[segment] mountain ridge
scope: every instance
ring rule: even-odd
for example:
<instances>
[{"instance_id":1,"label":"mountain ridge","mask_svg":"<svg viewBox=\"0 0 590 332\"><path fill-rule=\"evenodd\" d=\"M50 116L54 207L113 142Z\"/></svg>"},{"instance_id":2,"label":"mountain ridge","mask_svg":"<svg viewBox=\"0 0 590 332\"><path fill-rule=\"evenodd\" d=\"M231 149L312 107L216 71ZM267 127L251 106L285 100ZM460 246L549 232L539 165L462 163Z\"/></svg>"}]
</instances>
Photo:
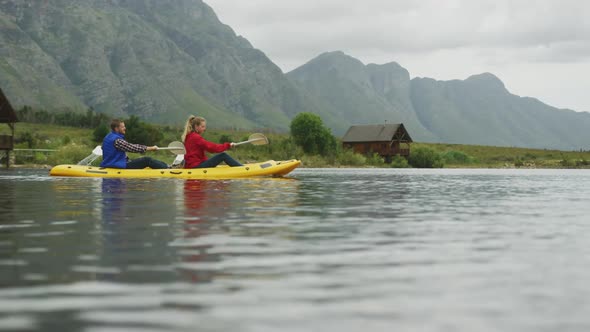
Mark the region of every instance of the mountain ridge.
<instances>
[{"instance_id":1,"label":"mountain ridge","mask_svg":"<svg viewBox=\"0 0 590 332\"><path fill-rule=\"evenodd\" d=\"M194 0L165 1L97 1L91 0L19 1L3 0L0 5L0 52L7 60L0 64L0 84L11 94L16 105L28 105L49 108L81 108L88 107L117 116L138 115L148 120L163 123L179 123L195 112L210 118L211 124L246 128L273 126L286 130L290 116L302 109L308 111L315 111L285 77L280 69L261 51L253 48L247 40L236 35L230 27L221 23L211 8L203 2Z\"/></svg>"},{"instance_id":2,"label":"mountain ridge","mask_svg":"<svg viewBox=\"0 0 590 332\"><path fill-rule=\"evenodd\" d=\"M408 70L396 62L366 65L341 51L325 52L286 74L260 50L254 48L247 39L236 34L231 27L220 22L213 9L201 0L162 1L158 0L51 0L0 0L0 85L15 107L27 105L53 110L92 108L118 117L136 115L148 121L166 124L181 124L190 113L209 118L210 126L242 129L265 128L286 131L292 118L300 112L317 113L338 137L352 124L403 123L416 141L571 149L588 148L590 113L568 113L529 97L521 97L511 94L500 79L491 73L475 74L463 80L439 81L427 78L411 78Z\"/></svg>"},{"instance_id":3,"label":"mountain ridge","mask_svg":"<svg viewBox=\"0 0 590 332\"><path fill-rule=\"evenodd\" d=\"M299 83L301 87L328 103L323 105L323 114L330 114L328 124L340 134L351 123L345 119L369 112L373 117L368 121L372 123L403 122L415 141L446 143L511 146L568 149L588 149L590 137L586 128L590 128L590 113L559 110L532 97L521 97L510 93L498 77L488 72L472 75L463 80L442 81L429 78L410 78L409 71L393 61L382 65L372 64L366 65L342 52L326 52L286 74ZM324 70L318 70L318 64L322 64Z\"/></svg>"}]
</instances>

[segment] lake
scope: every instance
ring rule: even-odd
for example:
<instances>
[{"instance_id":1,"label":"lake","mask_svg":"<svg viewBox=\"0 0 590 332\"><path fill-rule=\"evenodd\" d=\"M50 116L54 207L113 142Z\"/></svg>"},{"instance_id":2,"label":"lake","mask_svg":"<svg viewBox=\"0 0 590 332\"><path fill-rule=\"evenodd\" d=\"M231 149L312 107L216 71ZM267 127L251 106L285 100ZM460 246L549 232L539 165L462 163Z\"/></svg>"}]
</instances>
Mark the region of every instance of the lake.
<instances>
[{"instance_id":1,"label":"lake","mask_svg":"<svg viewBox=\"0 0 590 332\"><path fill-rule=\"evenodd\" d=\"M0 330L77 331L491 331L590 331L590 290L590 170L384 169L297 169L288 178L215 181L160 179L120 179L50 178L46 170L1 169L0 174Z\"/></svg>"}]
</instances>

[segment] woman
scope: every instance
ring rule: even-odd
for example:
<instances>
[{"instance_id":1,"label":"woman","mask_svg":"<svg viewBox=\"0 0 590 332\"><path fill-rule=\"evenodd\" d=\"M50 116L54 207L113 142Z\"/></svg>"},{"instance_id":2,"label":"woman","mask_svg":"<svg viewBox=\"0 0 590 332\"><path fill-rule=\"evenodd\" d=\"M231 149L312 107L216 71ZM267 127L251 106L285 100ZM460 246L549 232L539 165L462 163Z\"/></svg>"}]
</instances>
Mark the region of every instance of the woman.
<instances>
[{"instance_id":1,"label":"woman","mask_svg":"<svg viewBox=\"0 0 590 332\"><path fill-rule=\"evenodd\" d=\"M243 165L224 152L234 146L234 143L215 144L206 140L201 136L206 130L206 120L201 117L190 116L187 121L182 138L185 145L186 152L184 157L185 161L184 168L204 168L215 167L222 162L224 162L232 167L243 166ZM204 152L219 153L208 160Z\"/></svg>"}]
</instances>

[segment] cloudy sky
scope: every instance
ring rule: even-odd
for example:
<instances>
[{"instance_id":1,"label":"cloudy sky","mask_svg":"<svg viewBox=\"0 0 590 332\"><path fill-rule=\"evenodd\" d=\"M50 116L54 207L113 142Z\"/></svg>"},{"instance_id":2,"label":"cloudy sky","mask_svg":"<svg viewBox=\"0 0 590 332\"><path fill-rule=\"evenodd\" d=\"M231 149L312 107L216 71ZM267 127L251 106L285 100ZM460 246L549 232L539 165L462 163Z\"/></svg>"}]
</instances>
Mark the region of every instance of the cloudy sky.
<instances>
[{"instance_id":1,"label":"cloudy sky","mask_svg":"<svg viewBox=\"0 0 590 332\"><path fill-rule=\"evenodd\" d=\"M556 107L590 112L590 2L579 0L367 0L360 1L341 0L203 0L213 8L222 22L232 27L236 34L241 35L262 51L286 73L324 52L340 50L366 64L373 63L381 64L395 61L408 70L411 77L429 77L440 80L464 79L471 75L486 72L493 73L503 81L509 91L520 96L530 96Z\"/></svg>"}]
</instances>

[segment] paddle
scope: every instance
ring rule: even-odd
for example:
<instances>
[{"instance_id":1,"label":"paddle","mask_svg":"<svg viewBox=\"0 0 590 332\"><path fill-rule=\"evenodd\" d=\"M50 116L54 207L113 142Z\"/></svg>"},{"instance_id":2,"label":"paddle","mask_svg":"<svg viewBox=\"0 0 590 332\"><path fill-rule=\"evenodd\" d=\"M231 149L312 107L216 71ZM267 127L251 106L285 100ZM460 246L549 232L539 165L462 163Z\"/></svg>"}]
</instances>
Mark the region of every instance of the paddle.
<instances>
[{"instance_id":1,"label":"paddle","mask_svg":"<svg viewBox=\"0 0 590 332\"><path fill-rule=\"evenodd\" d=\"M183 143L178 141L173 141L167 146L169 147L158 147L158 150L170 150L172 153L178 155L187 153L186 152L186 151Z\"/></svg>"},{"instance_id":2,"label":"paddle","mask_svg":"<svg viewBox=\"0 0 590 332\"><path fill-rule=\"evenodd\" d=\"M100 145L95 147L90 155L81 160L78 164L79 165L87 166L91 164L95 160L102 155L102 149ZM185 154L185 148L182 143L178 141L174 141L169 144L168 147L158 147L158 150L170 150L174 154L178 155Z\"/></svg>"},{"instance_id":3,"label":"paddle","mask_svg":"<svg viewBox=\"0 0 590 332\"><path fill-rule=\"evenodd\" d=\"M95 160L99 157L102 156L102 149L100 145L98 146L97 146L93 149L91 154L83 159L79 162L78 161L77 165L82 165L87 166L89 165Z\"/></svg>"},{"instance_id":4,"label":"paddle","mask_svg":"<svg viewBox=\"0 0 590 332\"><path fill-rule=\"evenodd\" d=\"M260 133L255 133L251 135L250 135L248 140L236 143L234 143L234 146L250 143L254 145L265 145L269 143L269 142L265 135L264 135Z\"/></svg>"},{"instance_id":5,"label":"paddle","mask_svg":"<svg viewBox=\"0 0 590 332\"><path fill-rule=\"evenodd\" d=\"M178 165L182 163L184 159L184 155L186 152L184 145L180 141L176 141L169 144L168 148L159 148L159 150L170 150L177 155L172 165ZM254 145L264 145L269 143L267 138L263 134L259 133L255 133L250 135L248 140L236 143L234 143L234 146L250 143Z\"/></svg>"}]
</instances>

